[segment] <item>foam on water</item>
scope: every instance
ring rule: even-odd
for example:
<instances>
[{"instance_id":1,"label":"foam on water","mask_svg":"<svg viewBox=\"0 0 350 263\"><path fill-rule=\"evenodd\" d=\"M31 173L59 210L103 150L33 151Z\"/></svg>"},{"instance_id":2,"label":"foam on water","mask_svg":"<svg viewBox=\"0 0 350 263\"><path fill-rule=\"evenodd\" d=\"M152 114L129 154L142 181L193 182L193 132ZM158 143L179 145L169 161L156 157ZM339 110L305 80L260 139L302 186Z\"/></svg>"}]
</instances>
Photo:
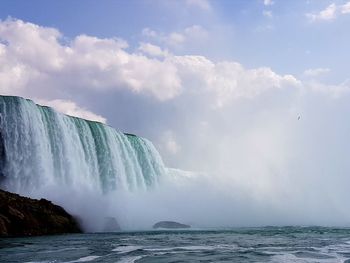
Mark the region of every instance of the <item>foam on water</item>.
<instances>
[{"instance_id":1,"label":"foam on water","mask_svg":"<svg viewBox=\"0 0 350 263\"><path fill-rule=\"evenodd\" d=\"M132 256L128 257L125 257L119 260L118 262L121 263L133 263L137 261L138 260L144 258L141 256Z\"/></svg>"},{"instance_id":2,"label":"foam on water","mask_svg":"<svg viewBox=\"0 0 350 263\"><path fill-rule=\"evenodd\" d=\"M85 256L87 257L83 257L78 259L74 261L69 261L69 263L78 262L87 262L92 261L98 258L100 258L100 256Z\"/></svg>"},{"instance_id":3,"label":"foam on water","mask_svg":"<svg viewBox=\"0 0 350 263\"><path fill-rule=\"evenodd\" d=\"M144 248L141 246L120 246L116 248L111 251L122 253L128 253L132 251L138 250Z\"/></svg>"}]
</instances>

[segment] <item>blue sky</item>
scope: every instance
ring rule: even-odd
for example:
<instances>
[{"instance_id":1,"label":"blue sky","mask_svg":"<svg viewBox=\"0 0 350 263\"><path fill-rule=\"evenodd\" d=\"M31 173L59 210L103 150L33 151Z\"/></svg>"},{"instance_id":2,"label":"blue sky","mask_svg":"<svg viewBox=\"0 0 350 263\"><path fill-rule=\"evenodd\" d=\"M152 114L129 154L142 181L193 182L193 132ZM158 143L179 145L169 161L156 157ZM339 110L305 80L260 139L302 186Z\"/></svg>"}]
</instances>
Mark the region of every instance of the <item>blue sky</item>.
<instances>
[{"instance_id":1,"label":"blue sky","mask_svg":"<svg viewBox=\"0 0 350 263\"><path fill-rule=\"evenodd\" d=\"M330 68L327 80L335 83L344 81L347 77L347 71L345 66L350 57L347 49L350 43L350 37L348 33L348 26L350 22L350 15L338 15L333 19L322 19L312 22L306 14L320 12L333 3L338 6L345 5L347 1L312 0L284 1L271 1L272 4L264 5L263 0L207 1L209 8L203 8L195 1L186 3L186 1L135 0L129 1L63 1L28 1L6 0L0 3L0 16L3 21L9 16L40 25L58 28L68 39L80 34L86 34L102 38L119 37L127 40L131 46L136 46L142 39L142 30L147 27L163 33L180 32L185 28L194 25L198 25L208 31L210 39L204 42L192 43L176 51L177 54L196 54L205 55L214 60L236 60L250 68L262 66L269 66L279 73L300 75L308 68Z\"/></svg>"}]
</instances>

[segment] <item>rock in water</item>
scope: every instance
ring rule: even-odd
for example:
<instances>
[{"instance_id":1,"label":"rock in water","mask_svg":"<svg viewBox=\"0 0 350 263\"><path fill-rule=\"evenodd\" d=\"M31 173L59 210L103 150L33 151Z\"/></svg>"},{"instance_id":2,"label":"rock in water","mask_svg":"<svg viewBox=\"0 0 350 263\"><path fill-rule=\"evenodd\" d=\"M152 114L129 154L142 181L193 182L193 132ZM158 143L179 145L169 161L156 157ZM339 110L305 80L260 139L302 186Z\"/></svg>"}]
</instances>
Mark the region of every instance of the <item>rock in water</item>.
<instances>
[{"instance_id":1,"label":"rock in water","mask_svg":"<svg viewBox=\"0 0 350 263\"><path fill-rule=\"evenodd\" d=\"M114 217L106 217L104 221L104 225L103 232L111 232L120 231L121 229L117 221Z\"/></svg>"},{"instance_id":2,"label":"rock in water","mask_svg":"<svg viewBox=\"0 0 350 263\"><path fill-rule=\"evenodd\" d=\"M182 224L177 222L171 221L161 221L153 225L153 228L156 229L160 228L173 229L188 228L192 227L190 225Z\"/></svg>"},{"instance_id":3,"label":"rock in water","mask_svg":"<svg viewBox=\"0 0 350 263\"><path fill-rule=\"evenodd\" d=\"M82 231L75 219L62 208L45 199L38 200L20 196L20 195L0 190L0 236L29 236L44 235L68 233L81 233Z\"/></svg>"}]
</instances>

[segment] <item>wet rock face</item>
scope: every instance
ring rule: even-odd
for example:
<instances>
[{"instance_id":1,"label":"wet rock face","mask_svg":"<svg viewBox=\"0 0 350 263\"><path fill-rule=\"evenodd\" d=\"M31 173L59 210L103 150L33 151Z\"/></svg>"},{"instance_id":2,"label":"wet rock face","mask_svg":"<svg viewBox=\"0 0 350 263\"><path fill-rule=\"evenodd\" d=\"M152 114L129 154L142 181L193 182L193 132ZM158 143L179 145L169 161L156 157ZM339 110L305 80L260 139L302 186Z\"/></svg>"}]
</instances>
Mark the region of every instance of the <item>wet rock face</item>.
<instances>
[{"instance_id":1,"label":"wet rock face","mask_svg":"<svg viewBox=\"0 0 350 263\"><path fill-rule=\"evenodd\" d=\"M177 222L171 221L161 221L152 226L155 229L161 228L170 229L175 229L184 228L188 228L192 227L190 225L182 224Z\"/></svg>"},{"instance_id":2,"label":"wet rock face","mask_svg":"<svg viewBox=\"0 0 350 263\"><path fill-rule=\"evenodd\" d=\"M39 200L23 197L19 195L0 190L0 236L29 236L44 235L68 233L81 233L82 231L75 219L61 207L56 205L49 201L44 199Z\"/></svg>"}]
</instances>

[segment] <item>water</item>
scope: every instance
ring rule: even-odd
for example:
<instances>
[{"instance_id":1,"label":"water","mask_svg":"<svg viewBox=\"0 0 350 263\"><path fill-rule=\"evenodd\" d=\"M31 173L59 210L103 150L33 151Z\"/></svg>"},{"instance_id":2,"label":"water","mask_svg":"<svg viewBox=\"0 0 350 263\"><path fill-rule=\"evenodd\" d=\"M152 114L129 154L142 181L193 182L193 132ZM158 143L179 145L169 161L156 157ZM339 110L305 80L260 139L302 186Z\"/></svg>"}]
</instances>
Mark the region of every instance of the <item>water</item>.
<instances>
[{"instance_id":1,"label":"water","mask_svg":"<svg viewBox=\"0 0 350 263\"><path fill-rule=\"evenodd\" d=\"M156 184L160 176L165 174L163 162L152 143L145 139L132 135L123 134L104 124L61 114L48 107L37 105L30 100L26 100L18 97L0 96L0 174L3 180L2 186L11 191L29 195L53 185L64 188L68 186L77 190L84 189L104 193L120 190L130 191L150 188Z\"/></svg>"},{"instance_id":2,"label":"water","mask_svg":"<svg viewBox=\"0 0 350 263\"><path fill-rule=\"evenodd\" d=\"M0 262L127 262L256 262L350 262L350 229L317 227L266 227L264 228L243 228L223 230L153 231L65 235L28 238L1 239L0 244Z\"/></svg>"}]
</instances>

